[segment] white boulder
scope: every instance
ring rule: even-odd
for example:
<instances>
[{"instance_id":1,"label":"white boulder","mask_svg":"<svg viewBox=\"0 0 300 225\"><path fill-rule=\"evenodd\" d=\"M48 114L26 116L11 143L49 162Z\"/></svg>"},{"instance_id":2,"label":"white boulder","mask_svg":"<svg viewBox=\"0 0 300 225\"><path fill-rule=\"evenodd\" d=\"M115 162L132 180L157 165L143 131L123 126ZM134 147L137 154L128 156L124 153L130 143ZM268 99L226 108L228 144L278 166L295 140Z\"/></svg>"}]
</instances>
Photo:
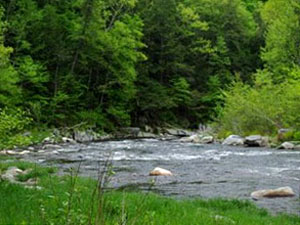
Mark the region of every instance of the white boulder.
<instances>
[{"instance_id":1,"label":"white boulder","mask_svg":"<svg viewBox=\"0 0 300 225\"><path fill-rule=\"evenodd\" d=\"M168 170L161 168L157 167L148 174L151 176L172 176L173 174Z\"/></svg>"},{"instance_id":2,"label":"white boulder","mask_svg":"<svg viewBox=\"0 0 300 225\"><path fill-rule=\"evenodd\" d=\"M295 194L291 187L281 187L280 188L274 189L259 190L251 193L251 196L253 199L266 198L285 197L291 197L295 196Z\"/></svg>"},{"instance_id":3,"label":"white boulder","mask_svg":"<svg viewBox=\"0 0 300 225\"><path fill-rule=\"evenodd\" d=\"M281 144L278 148L279 149L294 149L295 147L295 145L293 143L289 142L285 142Z\"/></svg>"},{"instance_id":4,"label":"white boulder","mask_svg":"<svg viewBox=\"0 0 300 225\"><path fill-rule=\"evenodd\" d=\"M233 146L244 145L244 138L241 137L237 135L231 135L225 139L222 143L224 145L231 145Z\"/></svg>"}]
</instances>

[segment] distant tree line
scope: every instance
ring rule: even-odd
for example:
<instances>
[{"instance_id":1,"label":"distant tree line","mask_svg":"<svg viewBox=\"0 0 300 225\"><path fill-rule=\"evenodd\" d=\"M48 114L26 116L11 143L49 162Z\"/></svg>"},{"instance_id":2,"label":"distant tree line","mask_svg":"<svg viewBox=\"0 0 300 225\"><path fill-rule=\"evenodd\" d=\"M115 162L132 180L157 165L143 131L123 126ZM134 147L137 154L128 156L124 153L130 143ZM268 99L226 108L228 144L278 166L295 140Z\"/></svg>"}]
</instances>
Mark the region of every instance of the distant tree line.
<instances>
[{"instance_id":1,"label":"distant tree line","mask_svg":"<svg viewBox=\"0 0 300 225\"><path fill-rule=\"evenodd\" d=\"M168 124L190 127L216 119L227 118L228 125L232 106L224 96L228 96L239 82L250 88L267 83L275 85L300 78L300 51L299 2L294 0L101 0L0 0L1 7L0 12L0 108L13 112L19 108L28 113L36 125L42 124L57 126L68 126L84 121L88 124L108 131L121 126L163 125ZM224 129L232 130L229 125Z\"/></svg>"}]
</instances>

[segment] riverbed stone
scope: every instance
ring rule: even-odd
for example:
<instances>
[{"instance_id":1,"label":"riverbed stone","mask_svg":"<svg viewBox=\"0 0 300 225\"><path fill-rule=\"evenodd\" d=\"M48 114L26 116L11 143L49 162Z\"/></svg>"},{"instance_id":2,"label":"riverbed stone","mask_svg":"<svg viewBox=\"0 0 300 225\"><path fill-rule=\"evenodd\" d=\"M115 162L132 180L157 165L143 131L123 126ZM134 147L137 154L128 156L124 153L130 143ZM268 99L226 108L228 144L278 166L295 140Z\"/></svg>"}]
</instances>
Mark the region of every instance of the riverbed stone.
<instances>
[{"instance_id":1,"label":"riverbed stone","mask_svg":"<svg viewBox=\"0 0 300 225\"><path fill-rule=\"evenodd\" d=\"M25 150L20 152L17 154L22 155L29 154L31 152L27 150Z\"/></svg>"},{"instance_id":2,"label":"riverbed stone","mask_svg":"<svg viewBox=\"0 0 300 225\"><path fill-rule=\"evenodd\" d=\"M293 143L289 142L285 142L281 144L278 148L279 149L290 149L288 150L293 149L295 148L295 145Z\"/></svg>"},{"instance_id":3,"label":"riverbed stone","mask_svg":"<svg viewBox=\"0 0 300 225\"><path fill-rule=\"evenodd\" d=\"M122 127L124 128L120 128L121 132L126 136L133 137L137 137L139 132L142 130L138 127Z\"/></svg>"},{"instance_id":4,"label":"riverbed stone","mask_svg":"<svg viewBox=\"0 0 300 225\"><path fill-rule=\"evenodd\" d=\"M43 147L44 150L48 150L61 149L61 146L59 145L51 144L47 144L43 146Z\"/></svg>"},{"instance_id":5,"label":"riverbed stone","mask_svg":"<svg viewBox=\"0 0 300 225\"><path fill-rule=\"evenodd\" d=\"M157 138L157 135L154 134L149 132L144 132L140 131L137 136L139 138Z\"/></svg>"},{"instance_id":6,"label":"riverbed stone","mask_svg":"<svg viewBox=\"0 0 300 225\"><path fill-rule=\"evenodd\" d=\"M172 173L168 170L158 167L157 167L148 174L151 176L172 176Z\"/></svg>"},{"instance_id":7,"label":"riverbed stone","mask_svg":"<svg viewBox=\"0 0 300 225\"><path fill-rule=\"evenodd\" d=\"M245 139L240 136L236 135L231 135L225 139L222 143L222 145L226 145L237 146L245 145L244 144Z\"/></svg>"},{"instance_id":8,"label":"riverbed stone","mask_svg":"<svg viewBox=\"0 0 300 225\"><path fill-rule=\"evenodd\" d=\"M295 196L295 194L291 187L279 187L281 188L273 189L268 189L255 191L251 193L251 197L254 199L267 198L286 197L291 197Z\"/></svg>"},{"instance_id":9,"label":"riverbed stone","mask_svg":"<svg viewBox=\"0 0 300 225\"><path fill-rule=\"evenodd\" d=\"M85 142L89 142L97 140L98 136L96 133L91 130L87 130L85 131L74 131L73 137L75 141L82 143Z\"/></svg>"},{"instance_id":10,"label":"riverbed stone","mask_svg":"<svg viewBox=\"0 0 300 225\"><path fill-rule=\"evenodd\" d=\"M178 141L183 142L188 142L199 143L200 141L200 137L196 134L194 135L192 135L188 137L183 137Z\"/></svg>"},{"instance_id":11,"label":"riverbed stone","mask_svg":"<svg viewBox=\"0 0 300 225\"><path fill-rule=\"evenodd\" d=\"M62 137L62 141L65 143L77 144L76 143L76 141L74 139L66 137Z\"/></svg>"},{"instance_id":12,"label":"riverbed stone","mask_svg":"<svg viewBox=\"0 0 300 225\"><path fill-rule=\"evenodd\" d=\"M201 139L201 143L204 144L210 144L214 142L214 137L210 135L204 135L206 136L202 136Z\"/></svg>"},{"instance_id":13,"label":"riverbed stone","mask_svg":"<svg viewBox=\"0 0 300 225\"><path fill-rule=\"evenodd\" d=\"M195 143L208 144L213 143L214 139L214 137L210 135L197 134L193 134L195 135L192 135L188 137L184 137L179 140L182 142L190 142Z\"/></svg>"},{"instance_id":14,"label":"riverbed stone","mask_svg":"<svg viewBox=\"0 0 300 225\"><path fill-rule=\"evenodd\" d=\"M268 145L268 141L269 143L268 137L266 137L259 135L250 135L252 136L247 136L245 139L244 144L249 147L267 147Z\"/></svg>"},{"instance_id":15,"label":"riverbed stone","mask_svg":"<svg viewBox=\"0 0 300 225\"><path fill-rule=\"evenodd\" d=\"M47 144L54 144L55 142L54 138L52 137L48 137L44 138L44 140L42 142L42 143Z\"/></svg>"},{"instance_id":16,"label":"riverbed stone","mask_svg":"<svg viewBox=\"0 0 300 225\"><path fill-rule=\"evenodd\" d=\"M192 132L185 130L181 129L170 128L166 129L165 128L165 133L173 136L185 137L193 135L192 134Z\"/></svg>"},{"instance_id":17,"label":"riverbed stone","mask_svg":"<svg viewBox=\"0 0 300 225\"><path fill-rule=\"evenodd\" d=\"M151 127L147 125L144 126L144 131L150 133L154 133L154 129Z\"/></svg>"}]
</instances>

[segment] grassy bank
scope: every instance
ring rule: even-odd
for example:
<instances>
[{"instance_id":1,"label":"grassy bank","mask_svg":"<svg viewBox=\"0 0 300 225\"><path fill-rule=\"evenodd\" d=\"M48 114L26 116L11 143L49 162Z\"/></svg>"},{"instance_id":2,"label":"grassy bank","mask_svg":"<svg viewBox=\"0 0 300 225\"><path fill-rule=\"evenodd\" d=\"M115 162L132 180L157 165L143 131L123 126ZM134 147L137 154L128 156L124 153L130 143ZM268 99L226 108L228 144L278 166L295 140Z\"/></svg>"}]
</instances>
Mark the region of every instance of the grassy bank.
<instances>
[{"instance_id":1,"label":"grassy bank","mask_svg":"<svg viewBox=\"0 0 300 225\"><path fill-rule=\"evenodd\" d=\"M300 224L300 218L295 216L282 215L272 216L263 209L259 209L248 201L228 200L214 199L216 200L186 200L180 201L151 194L111 191L103 194L97 185L97 181L73 176L69 176L59 177L54 174L55 170L51 168L44 168L33 164L22 162L9 162L0 164L0 170L2 174L8 167L15 166L24 170L29 168L33 169L26 175L19 175L18 178L21 182L31 178L38 178L37 186L30 188L26 188L22 185L18 184L12 184L6 181L0 181L0 224L56 224L72 224L76 225L81 224L109 224L113 225L122 224L131 224L146 225L150 224L165 225L183 225L202 224L206 225L215 224L234 224L257 225L276 224L281 225Z\"/></svg>"}]
</instances>

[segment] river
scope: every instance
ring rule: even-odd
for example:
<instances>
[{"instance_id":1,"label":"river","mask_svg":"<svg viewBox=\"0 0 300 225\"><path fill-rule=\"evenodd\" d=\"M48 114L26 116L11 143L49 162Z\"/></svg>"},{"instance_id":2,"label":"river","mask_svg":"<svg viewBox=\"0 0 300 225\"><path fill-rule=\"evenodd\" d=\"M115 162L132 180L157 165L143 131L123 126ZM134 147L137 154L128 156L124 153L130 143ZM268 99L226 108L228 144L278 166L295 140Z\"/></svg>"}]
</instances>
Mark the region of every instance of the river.
<instances>
[{"instance_id":1,"label":"river","mask_svg":"<svg viewBox=\"0 0 300 225\"><path fill-rule=\"evenodd\" d=\"M135 188L146 190L150 187L151 180L154 179L155 185L151 187L152 191L168 196L179 198L216 198L214 197L245 199L251 200L250 193L256 190L290 186L297 195L291 198L262 199L254 202L260 207L266 208L273 213L281 212L299 215L300 209L299 191L300 187L300 151L268 149L264 148L251 148L224 146L217 144L204 145L189 143L181 143L177 141L164 141L152 139L143 139L139 140L133 140L113 141L83 144L65 145L59 150L48 150L44 152L38 152L25 156L26 159L40 164L57 166L61 172L66 172L71 168L77 168L80 163L80 175L97 178L101 166L110 158L115 174L110 179L110 187L117 188ZM168 177L150 177L149 172L156 167L160 167L170 170L175 175Z\"/></svg>"}]
</instances>

